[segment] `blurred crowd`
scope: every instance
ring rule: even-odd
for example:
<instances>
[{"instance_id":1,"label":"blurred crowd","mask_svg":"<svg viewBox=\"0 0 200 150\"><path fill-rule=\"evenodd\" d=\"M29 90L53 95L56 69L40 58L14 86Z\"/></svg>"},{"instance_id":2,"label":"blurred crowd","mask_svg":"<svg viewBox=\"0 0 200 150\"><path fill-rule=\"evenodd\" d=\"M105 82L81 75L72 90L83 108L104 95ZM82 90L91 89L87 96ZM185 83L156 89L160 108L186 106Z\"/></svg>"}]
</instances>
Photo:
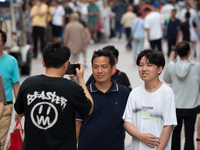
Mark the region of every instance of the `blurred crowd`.
<instances>
[{"instance_id":1,"label":"blurred crowd","mask_svg":"<svg viewBox=\"0 0 200 150\"><path fill-rule=\"evenodd\" d=\"M138 0L31 0L27 2L20 0L15 0L23 7L25 22L27 29L27 42L33 46L33 57L37 58L38 44L38 37L40 40L40 49L42 50L45 44L54 41L61 41L71 49L76 55L74 60L78 59L77 53L82 52L84 57L86 57L86 53L87 45L102 42L109 42L109 40L117 41L121 39L124 32L127 39L126 49L129 50L134 49L134 62L139 50L143 50L144 39L147 38L152 49L156 49L162 51L162 45L161 40L166 39L168 43L168 55L169 57L175 45L182 35L183 39L193 44L193 55L196 56L196 44L198 40L199 34L195 35L200 27L200 5L198 1L192 0L185 1L171 0L144 0L146 1ZM83 26L85 34L81 43L73 43L69 47L70 39L76 39L79 35L78 34L66 35L66 27L72 20L76 21ZM186 13L189 12L189 19L192 23L194 29L188 29L194 36L195 40L191 40L188 33L182 32L185 26L183 24L186 20ZM84 48L82 49L71 46L77 44ZM184 39L186 35L187 39Z\"/></svg>"}]
</instances>

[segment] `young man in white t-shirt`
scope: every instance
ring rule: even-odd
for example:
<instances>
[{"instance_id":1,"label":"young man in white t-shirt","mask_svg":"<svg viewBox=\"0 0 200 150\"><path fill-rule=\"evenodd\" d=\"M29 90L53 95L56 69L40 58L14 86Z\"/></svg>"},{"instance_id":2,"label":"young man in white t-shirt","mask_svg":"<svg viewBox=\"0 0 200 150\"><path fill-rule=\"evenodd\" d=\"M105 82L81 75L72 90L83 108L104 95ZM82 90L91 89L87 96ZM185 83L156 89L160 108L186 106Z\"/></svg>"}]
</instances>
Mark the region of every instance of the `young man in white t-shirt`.
<instances>
[{"instance_id":1,"label":"young man in white t-shirt","mask_svg":"<svg viewBox=\"0 0 200 150\"><path fill-rule=\"evenodd\" d=\"M136 88L130 93L126 107L123 117L125 130L133 137L132 140L131 150L171 150L171 135L173 127L177 125L176 115L175 108L175 98L171 88L164 84L159 80L159 76L164 68L165 63L164 54L158 51L148 50L144 50L139 54L136 62L139 67L139 74L144 83L145 84Z\"/></svg>"}]
</instances>

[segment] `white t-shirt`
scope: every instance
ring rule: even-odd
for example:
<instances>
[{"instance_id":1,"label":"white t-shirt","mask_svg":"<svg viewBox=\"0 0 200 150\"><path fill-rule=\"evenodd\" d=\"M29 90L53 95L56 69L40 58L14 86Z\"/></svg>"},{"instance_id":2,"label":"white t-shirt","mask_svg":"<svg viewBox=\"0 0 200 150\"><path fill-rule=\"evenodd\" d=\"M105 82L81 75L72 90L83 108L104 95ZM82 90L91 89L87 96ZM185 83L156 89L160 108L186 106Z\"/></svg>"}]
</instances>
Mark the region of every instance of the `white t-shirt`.
<instances>
[{"instance_id":1,"label":"white t-shirt","mask_svg":"<svg viewBox=\"0 0 200 150\"><path fill-rule=\"evenodd\" d=\"M150 40L157 40L162 38L163 34L162 25L164 25L164 20L161 14L157 12L152 12L148 14L145 18L144 25L145 25L145 29L149 29L149 36Z\"/></svg>"},{"instance_id":2,"label":"white t-shirt","mask_svg":"<svg viewBox=\"0 0 200 150\"><path fill-rule=\"evenodd\" d=\"M169 125L177 125L176 115L175 102L175 97L170 87L169 87L165 84L163 84L158 90L152 93L148 93L145 89L144 85L136 88L130 93L127 103L125 111L123 115L123 121L132 123L137 130L143 133L150 133L158 137L160 137L162 131L164 126ZM131 150L156 150L156 148L152 148L148 146L144 143L137 139L133 137L132 140L131 146ZM170 138L166 146L165 150L171 150L171 135Z\"/></svg>"},{"instance_id":3,"label":"white t-shirt","mask_svg":"<svg viewBox=\"0 0 200 150\"><path fill-rule=\"evenodd\" d=\"M63 7L64 6L59 5L56 9L56 7L53 7L52 16L52 24L58 26L62 26L63 22L63 16L65 15L65 11Z\"/></svg>"}]
</instances>

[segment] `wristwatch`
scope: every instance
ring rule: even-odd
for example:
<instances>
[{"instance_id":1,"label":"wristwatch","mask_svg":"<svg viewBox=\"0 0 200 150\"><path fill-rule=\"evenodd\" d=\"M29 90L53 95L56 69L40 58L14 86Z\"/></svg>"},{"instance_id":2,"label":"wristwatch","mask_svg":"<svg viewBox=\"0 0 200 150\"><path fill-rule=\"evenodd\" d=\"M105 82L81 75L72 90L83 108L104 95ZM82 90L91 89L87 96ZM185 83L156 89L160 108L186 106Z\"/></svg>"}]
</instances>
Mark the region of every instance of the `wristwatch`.
<instances>
[{"instance_id":1,"label":"wristwatch","mask_svg":"<svg viewBox=\"0 0 200 150\"><path fill-rule=\"evenodd\" d=\"M200 141L200 138L196 138L196 141Z\"/></svg>"}]
</instances>

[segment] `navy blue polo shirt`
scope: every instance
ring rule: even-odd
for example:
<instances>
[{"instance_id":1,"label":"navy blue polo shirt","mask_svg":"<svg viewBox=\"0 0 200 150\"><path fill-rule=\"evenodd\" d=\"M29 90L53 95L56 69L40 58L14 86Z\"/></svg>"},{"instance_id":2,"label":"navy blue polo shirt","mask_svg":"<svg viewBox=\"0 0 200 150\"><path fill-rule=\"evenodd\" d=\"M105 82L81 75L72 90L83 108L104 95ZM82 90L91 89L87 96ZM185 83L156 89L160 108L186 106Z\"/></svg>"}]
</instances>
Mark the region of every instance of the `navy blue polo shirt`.
<instances>
[{"instance_id":1,"label":"navy blue polo shirt","mask_svg":"<svg viewBox=\"0 0 200 150\"><path fill-rule=\"evenodd\" d=\"M87 87L94 101L94 106L93 113L89 116L88 117L83 119L79 117L76 118L78 119L82 119L83 123L81 128L78 146L78 150L122 150L124 149L122 145L123 145L123 122L122 118L125 108L126 104L129 94L129 89L112 81L112 85L109 90L105 93L104 93L97 89L93 81L88 87L87 85Z\"/></svg>"}]
</instances>

